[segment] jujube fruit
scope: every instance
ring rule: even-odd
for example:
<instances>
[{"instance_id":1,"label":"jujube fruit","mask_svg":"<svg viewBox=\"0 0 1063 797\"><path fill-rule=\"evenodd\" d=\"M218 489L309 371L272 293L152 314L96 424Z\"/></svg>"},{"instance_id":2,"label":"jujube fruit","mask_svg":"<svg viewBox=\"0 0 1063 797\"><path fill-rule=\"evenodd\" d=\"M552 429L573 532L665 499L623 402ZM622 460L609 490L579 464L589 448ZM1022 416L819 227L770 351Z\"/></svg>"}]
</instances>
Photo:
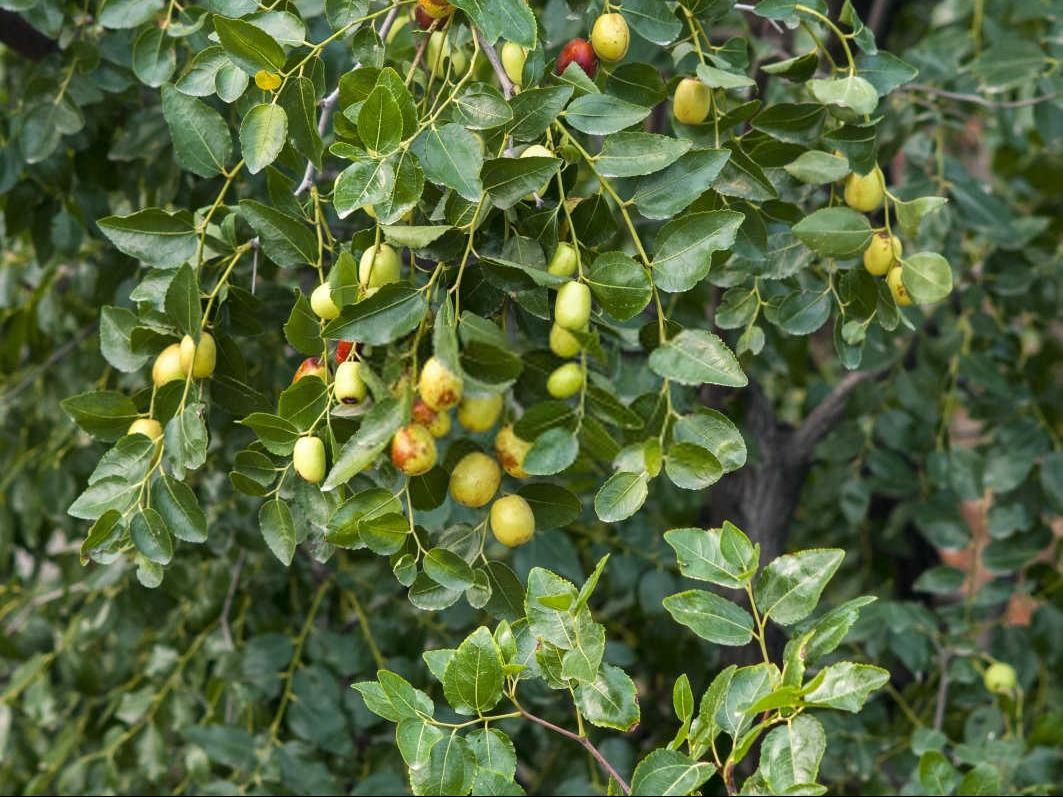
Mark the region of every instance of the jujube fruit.
<instances>
[{"instance_id":1,"label":"jujube fruit","mask_svg":"<svg viewBox=\"0 0 1063 797\"><path fill-rule=\"evenodd\" d=\"M428 407L437 411L450 409L459 403L463 394L463 382L460 376L456 374L440 360L433 356L426 361L421 371L418 384L418 391L421 398Z\"/></svg>"},{"instance_id":2,"label":"jujube fruit","mask_svg":"<svg viewBox=\"0 0 1063 797\"><path fill-rule=\"evenodd\" d=\"M448 411L436 411L432 409L419 398L414 403L412 409L413 420L426 427L434 438L444 437L450 430L452 422Z\"/></svg>"},{"instance_id":3,"label":"jujube fruit","mask_svg":"<svg viewBox=\"0 0 1063 797\"><path fill-rule=\"evenodd\" d=\"M383 243L378 246L371 246L364 251L359 261L359 282L363 288L377 288L398 281L400 277L401 261L396 251L389 244Z\"/></svg>"},{"instance_id":4,"label":"jujube fruit","mask_svg":"<svg viewBox=\"0 0 1063 797\"><path fill-rule=\"evenodd\" d=\"M874 234L863 254L863 263L867 271L874 276L881 276L887 273L892 265L902 257L903 249L900 239L890 233L884 231Z\"/></svg>"},{"instance_id":5,"label":"jujube fruit","mask_svg":"<svg viewBox=\"0 0 1063 797\"><path fill-rule=\"evenodd\" d=\"M159 421L153 418L138 418L128 427L127 434L140 434L145 436L154 441L156 441L163 437L164 431L162 426Z\"/></svg>"},{"instance_id":6,"label":"jujube fruit","mask_svg":"<svg viewBox=\"0 0 1063 797\"><path fill-rule=\"evenodd\" d=\"M623 16L618 13L607 13L598 17L593 26L591 34L591 43L594 51L598 57L607 62L615 62L624 58L628 51L630 40L629 26Z\"/></svg>"},{"instance_id":7,"label":"jujube fruit","mask_svg":"<svg viewBox=\"0 0 1063 797\"><path fill-rule=\"evenodd\" d=\"M472 432L484 432L493 427L501 413L504 402L501 394L492 394L487 396L472 396L463 398L457 409L457 417L460 424L466 429Z\"/></svg>"},{"instance_id":8,"label":"jujube fruit","mask_svg":"<svg viewBox=\"0 0 1063 797\"><path fill-rule=\"evenodd\" d=\"M357 344L351 341L340 340L337 344L335 355L335 359L338 364L349 359L351 353L355 348Z\"/></svg>"},{"instance_id":9,"label":"jujube fruit","mask_svg":"<svg viewBox=\"0 0 1063 797\"><path fill-rule=\"evenodd\" d=\"M394 466L407 475L414 476L426 473L436 464L437 454L434 438L425 426L415 423L400 428L392 439L390 450L391 459Z\"/></svg>"},{"instance_id":10,"label":"jujube fruit","mask_svg":"<svg viewBox=\"0 0 1063 797\"><path fill-rule=\"evenodd\" d=\"M553 371L547 379L547 392L555 398L560 399L568 398L579 392L583 384L584 378L582 367L576 363L566 363Z\"/></svg>"},{"instance_id":11,"label":"jujube fruit","mask_svg":"<svg viewBox=\"0 0 1063 797\"><path fill-rule=\"evenodd\" d=\"M534 535L535 519L530 506L524 498L518 495L509 495L498 499L492 504L489 516L492 533L499 542L509 547L515 547L530 541Z\"/></svg>"},{"instance_id":12,"label":"jujube fruit","mask_svg":"<svg viewBox=\"0 0 1063 797\"><path fill-rule=\"evenodd\" d=\"M324 320L331 320L339 316L340 312L340 308L336 305L332 298L332 287L327 283L323 283L315 288L311 294L309 302L312 310L318 317Z\"/></svg>"},{"instance_id":13,"label":"jujube fruit","mask_svg":"<svg viewBox=\"0 0 1063 797\"><path fill-rule=\"evenodd\" d=\"M152 369L152 378L156 387L160 387L168 382L186 378L187 373L182 365L181 344L175 343L163 349L155 359Z\"/></svg>"},{"instance_id":14,"label":"jujube fruit","mask_svg":"<svg viewBox=\"0 0 1063 797\"><path fill-rule=\"evenodd\" d=\"M589 288L586 284L576 281L571 281L558 288L554 309L554 320L557 325L569 330L583 330L589 322L591 310L591 293Z\"/></svg>"},{"instance_id":15,"label":"jujube fruit","mask_svg":"<svg viewBox=\"0 0 1063 797\"><path fill-rule=\"evenodd\" d=\"M673 113L677 121L687 125L699 124L705 120L711 107L711 89L706 85L696 78L687 77L681 80L675 90L673 97Z\"/></svg>"},{"instance_id":16,"label":"jujube fruit","mask_svg":"<svg viewBox=\"0 0 1063 797\"><path fill-rule=\"evenodd\" d=\"M521 158L536 157L547 157L551 158L555 157L553 152L542 145L534 144L525 149L520 156ZM536 192L540 197L544 195L548 189L550 184L550 179L549 177ZM534 195L527 195L526 199L530 200L534 199Z\"/></svg>"},{"instance_id":17,"label":"jujube fruit","mask_svg":"<svg viewBox=\"0 0 1063 797\"><path fill-rule=\"evenodd\" d=\"M307 435L299 438L296 442L293 451L293 465L297 474L306 481L312 483L319 483L325 477L326 464L325 451L323 441L318 437Z\"/></svg>"},{"instance_id":18,"label":"jujube fruit","mask_svg":"<svg viewBox=\"0 0 1063 797\"><path fill-rule=\"evenodd\" d=\"M1017 677L1015 669L1005 662L995 661L985 670L983 677L984 685L988 691L999 694L1011 692L1017 686Z\"/></svg>"},{"instance_id":19,"label":"jujube fruit","mask_svg":"<svg viewBox=\"0 0 1063 797\"><path fill-rule=\"evenodd\" d=\"M426 14L433 19L441 19L453 13L454 8L448 0L418 0L418 6Z\"/></svg>"},{"instance_id":20,"label":"jujube fruit","mask_svg":"<svg viewBox=\"0 0 1063 797\"><path fill-rule=\"evenodd\" d=\"M200 379L210 377L214 371L216 363L216 344L214 338L208 333L202 332L198 343L189 335L185 335L181 341L180 348L181 365L186 374L191 371L193 378Z\"/></svg>"},{"instance_id":21,"label":"jujube fruit","mask_svg":"<svg viewBox=\"0 0 1063 797\"><path fill-rule=\"evenodd\" d=\"M473 452L466 455L456 464L449 479L449 491L452 498L462 505L473 508L482 507L491 500L499 488L501 480L501 471L497 462L492 458L481 452Z\"/></svg>"},{"instance_id":22,"label":"jujube fruit","mask_svg":"<svg viewBox=\"0 0 1063 797\"><path fill-rule=\"evenodd\" d=\"M547 269L549 273L558 276L568 277L576 273L578 266L578 258L576 250L574 246L564 241L558 243Z\"/></svg>"},{"instance_id":23,"label":"jujube fruit","mask_svg":"<svg viewBox=\"0 0 1063 797\"><path fill-rule=\"evenodd\" d=\"M363 400L367 394L367 389L361 371L361 362L346 361L339 364L336 370L334 378L334 392L336 399L344 403L357 403Z\"/></svg>"},{"instance_id":24,"label":"jujube fruit","mask_svg":"<svg viewBox=\"0 0 1063 797\"><path fill-rule=\"evenodd\" d=\"M564 45L556 60L555 69L555 74L559 75L563 74L569 65L574 62L581 68L588 77L593 79L596 73L598 65L598 60L590 43L581 38L574 38Z\"/></svg>"},{"instance_id":25,"label":"jujube fruit","mask_svg":"<svg viewBox=\"0 0 1063 797\"><path fill-rule=\"evenodd\" d=\"M523 80L523 70L527 56L527 51L517 43L506 41L501 48L500 59L505 73L512 83L519 87Z\"/></svg>"},{"instance_id":26,"label":"jujube fruit","mask_svg":"<svg viewBox=\"0 0 1063 797\"><path fill-rule=\"evenodd\" d=\"M315 377L324 381L327 379L327 367L320 357L310 357L303 360L297 369L292 380L293 384L301 379L305 377Z\"/></svg>"},{"instance_id":27,"label":"jujube fruit","mask_svg":"<svg viewBox=\"0 0 1063 797\"><path fill-rule=\"evenodd\" d=\"M436 22L435 18L429 15L419 3L415 8L414 15L415 21L421 29L427 30Z\"/></svg>"},{"instance_id":28,"label":"jujube fruit","mask_svg":"<svg viewBox=\"0 0 1063 797\"><path fill-rule=\"evenodd\" d=\"M530 475L523 468L524 459L532 444L517 436L512 425L507 425L502 427L496 435L494 443L496 456L506 473L515 478L526 478Z\"/></svg>"},{"instance_id":29,"label":"jujube fruit","mask_svg":"<svg viewBox=\"0 0 1063 797\"><path fill-rule=\"evenodd\" d=\"M895 302L899 306L909 306L914 302L903 283L902 274L902 266L898 265L891 268L886 278L887 283Z\"/></svg>"},{"instance_id":30,"label":"jujube fruit","mask_svg":"<svg viewBox=\"0 0 1063 797\"><path fill-rule=\"evenodd\" d=\"M882 205L884 198L884 178L881 170L877 165L864 176L853 172L846 178L844 190L844 199L847 205L860 212L869 213L874 211Z\"/></svg>"},{"instance_id":31,"label":"jujube fruit","mask_svg":"<svg viewBox=\"0 0 1063 797\"><path fill-rule=\"evenodd\" d=\"M572 332L556 324L552 325L549 337L549 346L552 352L559 357L566 359L576 356L581 350L581 346L580 342Z\"/></svg>"}]
</instances>

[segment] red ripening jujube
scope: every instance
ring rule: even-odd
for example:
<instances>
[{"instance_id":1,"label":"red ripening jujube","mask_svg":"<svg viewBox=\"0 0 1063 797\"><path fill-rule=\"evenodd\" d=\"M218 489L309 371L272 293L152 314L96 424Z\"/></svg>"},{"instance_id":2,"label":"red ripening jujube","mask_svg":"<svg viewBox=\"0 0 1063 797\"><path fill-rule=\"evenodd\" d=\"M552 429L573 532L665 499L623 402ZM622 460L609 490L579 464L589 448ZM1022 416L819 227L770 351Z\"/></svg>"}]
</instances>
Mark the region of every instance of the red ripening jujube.
<instances>
[{"instance_id":1,"label":"red ripening jujube","mask_svg":"<svg viewBox=\"0 0 1063 797\"><path fill-rule=\"evenodd\" d=\"M431 16L419 5L415 9L415 20L421 29L426 30L432 27L436 20Z\"/></svg>"},{"instance_id":2,"label":"red ripening jujube","mask_svg":"<svg viewBox=\"0 0 1063 797\"><path fill-rule=\"evenodd\" d=\"M571 62L575 62L585 73L590 78L594 78L598 65L598 59L591 45L587 40L580 38L575 38L566 43L557 58L555 69L555 74L562 75Z\"/></svg>"},{"instance_id":3,"label":"red ripening jujube","mask_svg":"<svg viewBox=\"0 0 1063 797\"><path fill-rule=\"evenodd\" d=\"M340 340L337 344L335 355L335 359L337 363L341 363L345 361L349 358L352 351L356 346L356 342Z\"/></svg>"},{"instance_id":4,"label":"red ripening jujube","mask_svg":"<svg viewBox=\"0 0 1063 797\"><path fill-rule=\"evenodd\" d=\"M295 373L292 380L293 384L303 378L309 376L313 376L325 381L327 378L327 368L324 361L319 357L309 357L302 362Z\"/></svg>"}]
</instances>

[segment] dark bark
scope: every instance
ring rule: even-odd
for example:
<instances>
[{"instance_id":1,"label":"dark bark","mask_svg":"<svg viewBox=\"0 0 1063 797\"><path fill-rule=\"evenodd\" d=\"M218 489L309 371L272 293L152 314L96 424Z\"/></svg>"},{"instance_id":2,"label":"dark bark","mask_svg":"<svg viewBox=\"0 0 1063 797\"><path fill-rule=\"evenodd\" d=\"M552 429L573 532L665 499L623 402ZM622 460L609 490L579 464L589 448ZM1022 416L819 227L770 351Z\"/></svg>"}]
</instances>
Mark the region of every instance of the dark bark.
<instances>
[{"instance_id":1,"label":"dark bark","mask_svg":"<svg viewBox=\"0 0 1063 797\"><path fill-rule=\"evenodd\" d=\"M56 43L30 25L19 14L5 10L0 10L0 42L23 57L35 61L39 61L58 50Z\"/></svg>"}]
</instances>

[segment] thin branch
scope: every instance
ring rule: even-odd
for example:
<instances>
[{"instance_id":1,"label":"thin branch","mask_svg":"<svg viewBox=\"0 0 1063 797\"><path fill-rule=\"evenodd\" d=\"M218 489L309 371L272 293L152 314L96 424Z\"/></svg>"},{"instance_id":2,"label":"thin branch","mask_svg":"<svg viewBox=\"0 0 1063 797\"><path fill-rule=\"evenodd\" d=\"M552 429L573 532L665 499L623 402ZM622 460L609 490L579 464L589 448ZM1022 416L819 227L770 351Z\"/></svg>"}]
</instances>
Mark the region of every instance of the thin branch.
<instances>
[{"instance_id":1,"label":"thin branch","mask_svg":"<svg viewBox=\"0 0 1063 797\"><path fill-rule=\"evenodd\" d=\"M751 13L755 13L755 9L754 5L750 4L737 3L733 6L735 10ZM768 18L767 20L778 33L784 33L783 29L776 20Z\"/></svg>"},{"instance_id":2,"label":"thin branch","mask_svg":"<svg viewBox=\"0 0 1063 797\"><path fill-rule=\"evenodd\" d=\"M925 84L909 84L904 87L907 91L921 92L945 98L974 104L991 109L1013 109L1027 107L1054 100L1060 97L1060 92L1055 92L1050 94L1017 100L992 100L981 95L949 91Z\"/></svg>"},{"instance_id":3,"label":"thin branch","mask_svg":"<svg viewBox=\"0 0 1063 797\"><path fill-rule=\"evenodd\" d=\"M487 41L483 34L478 28L474 28L475 35L479 42L480 46L491 65L495 73L499 80L504 97L508 100L513 95L514 85L507 74L493 45Z\"/></svg>"},{"instance_id":4,"label":"thin branch","mask_svg":"<svg viewBox=\"0 0 1063 797\"><path fill-rule=\"evenodd\" d=\"M232 578L224 601L220 618L220 628L227 646L231 650L235 649L228 620L232 604L246 559L246 550L241 550L234 568Z\"/></svg>"},{"instance_id":5,"label":"thin branch","mask_svg":"<svg viewBox=\"0 0 1063 797\"><path fill-rule=\"evenodd\" d=\"M881 370L851 372L838 382L831 391L811 412L794 434L788 456L793 461L802 461L808 458L816 444L834 427L843 410L849 394L864 382L879 376Z\"/></svg>"}]
</instances>

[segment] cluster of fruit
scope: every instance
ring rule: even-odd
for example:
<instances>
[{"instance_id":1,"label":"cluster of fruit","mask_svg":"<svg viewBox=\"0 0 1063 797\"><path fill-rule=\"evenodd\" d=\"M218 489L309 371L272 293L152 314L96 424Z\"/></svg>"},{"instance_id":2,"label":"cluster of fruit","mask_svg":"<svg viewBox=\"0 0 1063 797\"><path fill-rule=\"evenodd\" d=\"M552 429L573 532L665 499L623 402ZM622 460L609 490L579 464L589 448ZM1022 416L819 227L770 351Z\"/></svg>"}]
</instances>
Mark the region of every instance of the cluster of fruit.
<instances>
[{"instance_id":1,"label":"cluster of fruit","mask_svg":"<svg viewBox=\"0 0 1063 797\"><path fill-rule=\"evenodd\" d=\"M863 262L867 271L874 276L886 276L887 284L898 306L910 306L913 302L902 280L903 266L901 262L903 247L900 239L887 228L876 231L863 254ZM865 213L873 213L882 206L886 195L884 175L877 165L864 176L854 172L845 179L844 198L847 205L853 209Z\"/></svg>"},{"instance_id":2,"label":"cluster of fruit","mask_svg":"<svg viewBox=\"0 0 1063 797\"><path fill-rule=\"evenodd\" d=\"M562 75L571 64L575 63L588 77L593 79L597 71L599 60L612 63L622 60L628 52L630 41L629 26L620 13L605 13L598 17L592 29L590 42L582 38L573 38L564 45L556 60L554 70L556 75ZM504 70L512 83L519 88L522 84L523 69L527 56L527 50L516 43L507 41L503 45L500 56Z\"/></svg>"},{"instance_id":3,"label":"cluster of fruit","mask_svg":"<svg viewBox=\"0 0 1063 797\"><path fill-rule=\"evenodd\" d=\"M180 343L174 343L166 347L157 355L152 368L152 378L156 389L172 381L180 380L208 378L214 373L217 355L216 344L211 334L201 331L198 342L190 335L185 335ZM163 427L157 419L150 417L136 419L127 430L127 434L142 434L157 442L163 435Z\"/></svg>"}]
</instances>

